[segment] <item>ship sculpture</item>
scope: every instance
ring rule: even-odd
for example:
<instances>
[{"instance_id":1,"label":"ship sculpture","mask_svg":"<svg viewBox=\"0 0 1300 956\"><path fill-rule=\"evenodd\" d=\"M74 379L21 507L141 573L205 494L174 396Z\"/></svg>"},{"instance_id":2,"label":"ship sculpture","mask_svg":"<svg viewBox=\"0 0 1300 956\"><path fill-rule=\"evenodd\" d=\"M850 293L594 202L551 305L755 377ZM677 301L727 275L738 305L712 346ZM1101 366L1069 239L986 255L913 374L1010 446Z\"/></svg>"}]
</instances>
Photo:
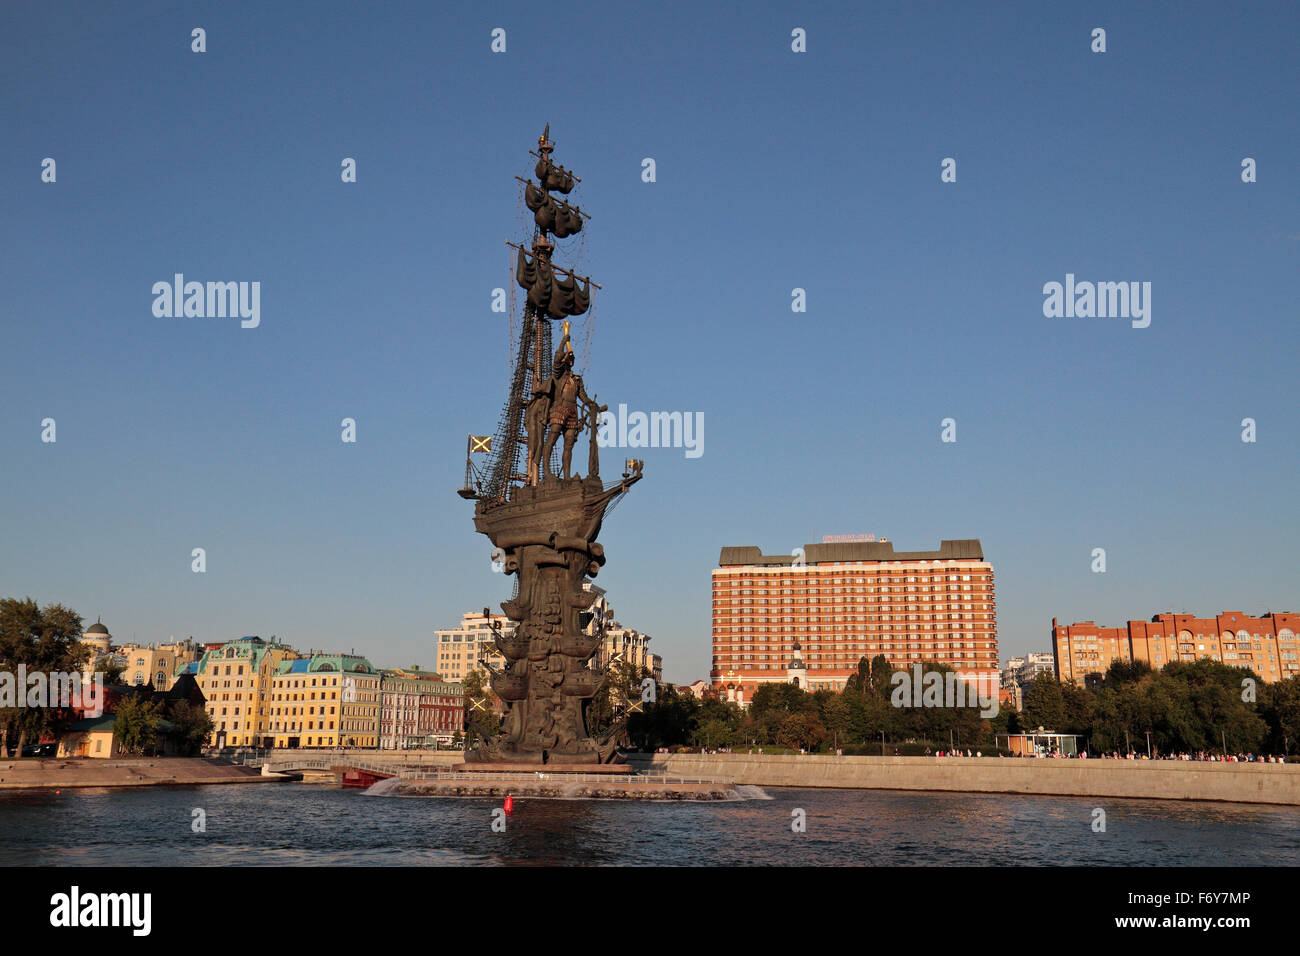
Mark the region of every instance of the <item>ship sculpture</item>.
<instances>
[{"instance_id":1,"label":"ship sculpture","mask_svg":"<svg viewBox=\"0 0 1300 956\"><path fill-rule=\"evenodd\" d=\"M582 586L607 560L598 538L605 515L641 477L643 462L627 459L621 478L607 485L601 478L597 434L600 416L608 407L597 402L576 370L569 318L588 313L597 284L554 262L555 242L580 233L589 215L564 199L581 179L553 161L548 125L538 141L533 179L524 179L523 199L535 223L529 248L513 243L515 280L526 293L506 404L494 436L470 436L462 497L475 500L475 528L492 541L494 562L515 579L514 595L500 606L515 626L513 634L496 627L492 641L506 662L501 670L488 666L491 688L506 705L499 732L465 755L467 763L602 764L620 761L621 725L617 723L598 737L589 734L586 710L606 677L588 666L604 637L590 610L596 595ZM573 449L581 432L586 431L589 450L586 476L573 474ZM561 339L553 354L553 326L562 322ZM474 454L488 455L481 468L473 462Z\"/></svg>"}]
</instances>

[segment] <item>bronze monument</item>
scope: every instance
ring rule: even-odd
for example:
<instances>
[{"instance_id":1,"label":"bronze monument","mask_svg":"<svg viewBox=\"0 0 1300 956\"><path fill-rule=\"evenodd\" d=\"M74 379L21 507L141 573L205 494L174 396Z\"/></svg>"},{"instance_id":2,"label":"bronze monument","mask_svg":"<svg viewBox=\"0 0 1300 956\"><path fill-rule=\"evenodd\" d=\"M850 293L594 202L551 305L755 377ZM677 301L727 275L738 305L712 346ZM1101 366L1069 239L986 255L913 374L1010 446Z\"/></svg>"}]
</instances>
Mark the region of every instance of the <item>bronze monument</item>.
<instances>
[{"instance_id":1,"label":"bronze monument","mask_svg":"<svg viewBox=\"0 0 1300 956\"><path fill-rule=\"evenodd\" d=\"M468 763L574 765L606 764L618 760L619 724L598 738L589 735L586 707L605 677L587 665L603 639L589 610L596 596L582 587L607 560L597 538L607 511L641 478L642 462L629 460L620 480L607 485L600 479L597 426L604 407L588 394L575 365L568 318L588 313L594 282L552 262L553 241L580 233L588 214L553 194L567 195L580 179L552 161L548 125L534 153L536 183L524 179L524 200L535 221L530 250L516 244L515 278L526 294L507 401L495 436L470 437L469 452L484 451L490 456L481 470L468 459L462 497L475 500L475 529L489 537L506 573L516 575L515 594L500 607L516 626L513 635L495 628L494 643L508 664L500 671L489 667L491 688L507 705L500 732L465 755ZM572 448L583 430L589 433L588 475L572 475ZM563 321L561 342L552 355L552 321Z\"/></svg>"}]
</instances>

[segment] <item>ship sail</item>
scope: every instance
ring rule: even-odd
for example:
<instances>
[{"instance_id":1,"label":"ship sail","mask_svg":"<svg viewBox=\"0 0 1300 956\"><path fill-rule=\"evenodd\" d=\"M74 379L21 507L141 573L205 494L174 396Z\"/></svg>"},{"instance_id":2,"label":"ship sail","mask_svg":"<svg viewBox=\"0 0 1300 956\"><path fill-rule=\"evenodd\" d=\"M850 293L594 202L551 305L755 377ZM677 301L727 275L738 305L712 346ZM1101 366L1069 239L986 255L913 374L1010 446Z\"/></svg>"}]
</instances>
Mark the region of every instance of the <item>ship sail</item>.
<instances>
[{"instance_id":1,"label":"ship sail","mask_svg":"<svg viewBox=\"0 0 1300 956\"><path fill-rule=\"evenodd\" d=\"M572 174L562 167L551 162L548 158L544 157L538 161L534 170L539 182L547 191L558 192L562 194L568 194L573 188L575 183Z\"/></svg>"},{"instance_id":2,"label":"ship sail","mask_svg":"<svg viewBox=\"0 0 1300 956\"><path fill-rule=\"evenodd\" d=\"M531 183L527 183L525 190L525 201L529 209L534 211L534 220L538 227L544 231L554 234L558 238L566 238L581 231L583 225L582 215L566 203L555 199L536 187Z\"/></svg>"},{"instance_id":3,"label":"ship sail","mask_svg":"<svg viewBox=\"0 0 1300 956\"><path fill-rule=\"evenodd\" d=\"M585 279L580 287L575 277L559 278L549 260L538 254L530 259L521 247L517 254L516 276L518 284L527 291L528 302L537 311L553 319L561 319L586 313L590 305L590 281Z\"/></svg>"}]
</instances>

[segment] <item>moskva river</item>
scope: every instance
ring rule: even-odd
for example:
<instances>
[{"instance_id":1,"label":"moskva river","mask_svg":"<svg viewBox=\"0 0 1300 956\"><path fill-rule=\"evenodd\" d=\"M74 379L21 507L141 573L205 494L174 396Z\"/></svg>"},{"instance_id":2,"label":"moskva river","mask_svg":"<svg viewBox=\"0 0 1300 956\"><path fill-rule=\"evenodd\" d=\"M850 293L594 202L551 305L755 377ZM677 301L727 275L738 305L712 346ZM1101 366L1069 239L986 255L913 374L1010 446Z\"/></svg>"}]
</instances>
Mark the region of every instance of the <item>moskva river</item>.
<instances>
[{"instance_id":1,"label":"moskva river","mask_svg":"<svg viewBox=\"0 0 1300 956\"><path fill-rule=\"evenodd\" d=\"M502 831L492 827L500 801L376 796L359 792L300 783L0 793L0 865L447 865L1070 865L1300 865L1300 809L1139 800L766 788L767 799L707 804L657 804L640 802L516 800Z\"/></svg>"}]
</instances>

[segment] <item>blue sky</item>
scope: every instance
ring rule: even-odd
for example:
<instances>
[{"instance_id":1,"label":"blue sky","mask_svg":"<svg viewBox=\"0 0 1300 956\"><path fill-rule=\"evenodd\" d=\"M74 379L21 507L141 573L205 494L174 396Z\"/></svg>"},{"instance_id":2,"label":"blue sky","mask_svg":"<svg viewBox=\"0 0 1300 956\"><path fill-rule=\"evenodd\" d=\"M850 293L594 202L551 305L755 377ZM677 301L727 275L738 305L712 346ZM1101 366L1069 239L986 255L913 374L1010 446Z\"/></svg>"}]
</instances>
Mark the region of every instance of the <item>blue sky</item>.
<instances>
[{"instance_id":1,"label":"blue sky","mask_svg":"<svg viewBox=\"0 0 1300 956\"><path fill-rule=\"evenodd\" d=\"M710 571L725 544L783 552L829 533L876 532L906 550L936 548L941 538L979 537L996 570L1001 658L1047 647L1051 617L1117 623L1163 611L1300 609L1295 558L1300 210L1296 4L561 4L540 22L537 4L56 4L19 2L0 10L0 593L66 603L124 638L278 636L303 648L354 649L382 665L433 664L433 629L510 595L457 489L467 432L492 432L506 391L506 317L490 311L491 290L508 282L508 240L525 235L516 182L546 121L593 220L556 255L599 280L587 382L604 402L704 414L704 455L645 448L646 477L606 523L604 585L622 622L649 632L670 681L706 677L710 658ZM1043 317L1043 285L1070 273L1082 280L1152 282L1152 321ZM261 320L154 317L152 285L179 272L194 281L261 281ZM357 159L357 183L340 182L342 158ZM190 52L192 28L207 30L207 53ZM340 442L342 418L357 420L357 443ZM944 157L957 159L957 183L939 181ZM1107 52L1090 52L1092 28L1107 29ZM206 549L207 573L190 572L192 548ZM507 30L506 53L489 51L493 27ZM1257 160L1258 182L1241 182L1242 158ZM57 182L41 183L42 158L57 160ZM1094 547L1107 549L1107 573L1090 571ZM957 442L939 441L943 418L957 420ZM793 28L807 30L807 53L790 51ZM43 418L57 420L56 443L40 442ZM655 158L657 182L641 182L642 158ZM1241 442L1244 417L1257 420L1258 441ZM793 288L806 289L807 312L791 312Z\"/></svg>"}]
</instances>

